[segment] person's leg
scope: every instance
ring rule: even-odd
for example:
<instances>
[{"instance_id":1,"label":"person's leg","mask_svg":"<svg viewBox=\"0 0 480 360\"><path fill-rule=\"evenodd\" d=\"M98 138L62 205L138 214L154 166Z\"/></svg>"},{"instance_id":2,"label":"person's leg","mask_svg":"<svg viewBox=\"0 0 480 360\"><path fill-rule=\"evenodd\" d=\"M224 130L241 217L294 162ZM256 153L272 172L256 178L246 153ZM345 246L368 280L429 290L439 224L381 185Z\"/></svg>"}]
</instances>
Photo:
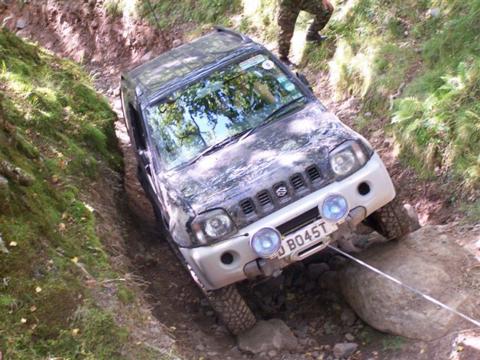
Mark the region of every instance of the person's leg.
<instances>
[{"instance_id":1,"label":"person's leg","mask_svg":"<svg viewBox=\"0 0 480 360\"><path fill-rule=\"evenodd\" d=\"M326 26L332 15L334 8L328 0L304 0L302 10L304 10L315 15L315 19L309 28L307 34L307 40L314 41L321 41L323 38L318 33Z\"/></svg>"},{"instance_id":2,"label":"person's leg","mask_svg":"<svg viewBox=\"0 0 480 360\"><path fill-rule=\"evenodd\" d=\"M280 6L278 18L278 23L280 30L278 41L279 52L280 58L283 61L288 60L289 53L291 44L291 40L294 32L295 24L299 14L300 9L289 5L281 4Z\"/></svg>"}]
</instances>

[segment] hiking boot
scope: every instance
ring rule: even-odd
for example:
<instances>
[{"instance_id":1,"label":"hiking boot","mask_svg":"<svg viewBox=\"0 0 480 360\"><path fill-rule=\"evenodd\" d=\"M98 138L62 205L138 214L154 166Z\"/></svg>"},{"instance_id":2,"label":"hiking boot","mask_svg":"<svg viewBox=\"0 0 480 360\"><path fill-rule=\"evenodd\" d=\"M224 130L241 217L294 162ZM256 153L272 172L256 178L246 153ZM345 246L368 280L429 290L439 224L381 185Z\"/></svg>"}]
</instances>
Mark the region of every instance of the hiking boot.
<instances>
[{"instance_id":1,"label":"hiking boot","mask_svg":"<svg viewBox=\"0 0 480 360\"><path fill-rule=\"evenodd\" d=\"M280 59L284 64L290 68L295 68L296 66L296 64L292 63L289 59L288 57L280 57Z\"/></svg>"},{"instance_id":2,"label":"hiking boot","mask_svg":"<svg viewBox=\"0 0 480 360\"><path fill-rule=\"evenodd\" d=\"M306 39L308 43L309 42L320 43L326 40L328 38L325 36L321 35L318 33L307 33Z\"/></svg>"}]
</instances>

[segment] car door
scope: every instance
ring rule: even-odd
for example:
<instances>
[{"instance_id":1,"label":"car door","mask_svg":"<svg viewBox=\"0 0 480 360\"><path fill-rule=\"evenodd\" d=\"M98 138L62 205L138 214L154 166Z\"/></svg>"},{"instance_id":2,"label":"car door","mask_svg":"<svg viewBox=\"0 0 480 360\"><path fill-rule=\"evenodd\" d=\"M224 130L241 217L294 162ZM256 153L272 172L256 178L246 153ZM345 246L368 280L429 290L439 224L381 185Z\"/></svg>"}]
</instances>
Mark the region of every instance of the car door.
<instances>
[{"instance_id":1,"label":"car door","mask_svg":"<svg viewBox=\"0 0 480 360\"><path fill-rule=\"evenodd\" d=\"M129 94L122 93L122 101L127 122L129 134L132 141L132 147L135 152L138 163L137 173L138 179L152 204L157 216L161 213L162 206L158 191L157 185L155 179L155 174L153 166L153 161L151 152L148 147L147 135L141 115L130 100Z\"/></svg>"}]
</instances>

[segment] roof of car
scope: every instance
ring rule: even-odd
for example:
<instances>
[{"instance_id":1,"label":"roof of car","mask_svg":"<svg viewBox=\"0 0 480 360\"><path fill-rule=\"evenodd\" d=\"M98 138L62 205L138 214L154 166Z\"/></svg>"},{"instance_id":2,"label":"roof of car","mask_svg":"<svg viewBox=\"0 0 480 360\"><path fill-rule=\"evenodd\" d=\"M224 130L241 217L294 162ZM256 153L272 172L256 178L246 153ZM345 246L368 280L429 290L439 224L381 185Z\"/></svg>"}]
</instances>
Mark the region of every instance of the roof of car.
<instances>
[{"instance_id":1,"label":"roof of car","mask_svg":"<svg viewBox=\"0 0 480 360\"><path fill-rule=\"evenodd\" d=\"M238 50L248 47L253 43L250 39L240 34L230 30L222 28L215 28L217 30L194 41L173 49L143 64L124 74L123 77L130 80L134 86L141 88L143 92L152 93L156 93L161 92L163 88L167 88L172 82L183 79L209 65L215 63L219 62Z\"/></svg>"}]
</instances>

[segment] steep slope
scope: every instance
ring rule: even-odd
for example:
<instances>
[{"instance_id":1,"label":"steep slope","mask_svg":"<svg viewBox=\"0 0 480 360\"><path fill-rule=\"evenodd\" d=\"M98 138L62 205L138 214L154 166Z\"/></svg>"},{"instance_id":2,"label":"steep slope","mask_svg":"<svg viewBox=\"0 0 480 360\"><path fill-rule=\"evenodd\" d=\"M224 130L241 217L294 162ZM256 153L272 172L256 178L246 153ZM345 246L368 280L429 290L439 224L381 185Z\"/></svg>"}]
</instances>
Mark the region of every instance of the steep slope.
<instances>
[{"instance_id":1,"label":"steep slope","mask_svg":"<svg viewBox=\"0 0 480 360\"><path fill-rule=\"evenodd\" d=\"M7 359L27 359L51 357L74 358L132 358L139 354L146 358L156 353L141 344L135 346L132 322L142 324L144 315L134 294L135 286L125 279L126 262L120 258L124 241L118 234L119 230L104 222L113 216L107 209L117 207L115 189L121 189L120 169L122 164L113 129L114 114L105 99L94 91L88 78L76 64L60 59L2 29L0 33L0 331L0 350Z\"/></svg>"}]
</instances>

